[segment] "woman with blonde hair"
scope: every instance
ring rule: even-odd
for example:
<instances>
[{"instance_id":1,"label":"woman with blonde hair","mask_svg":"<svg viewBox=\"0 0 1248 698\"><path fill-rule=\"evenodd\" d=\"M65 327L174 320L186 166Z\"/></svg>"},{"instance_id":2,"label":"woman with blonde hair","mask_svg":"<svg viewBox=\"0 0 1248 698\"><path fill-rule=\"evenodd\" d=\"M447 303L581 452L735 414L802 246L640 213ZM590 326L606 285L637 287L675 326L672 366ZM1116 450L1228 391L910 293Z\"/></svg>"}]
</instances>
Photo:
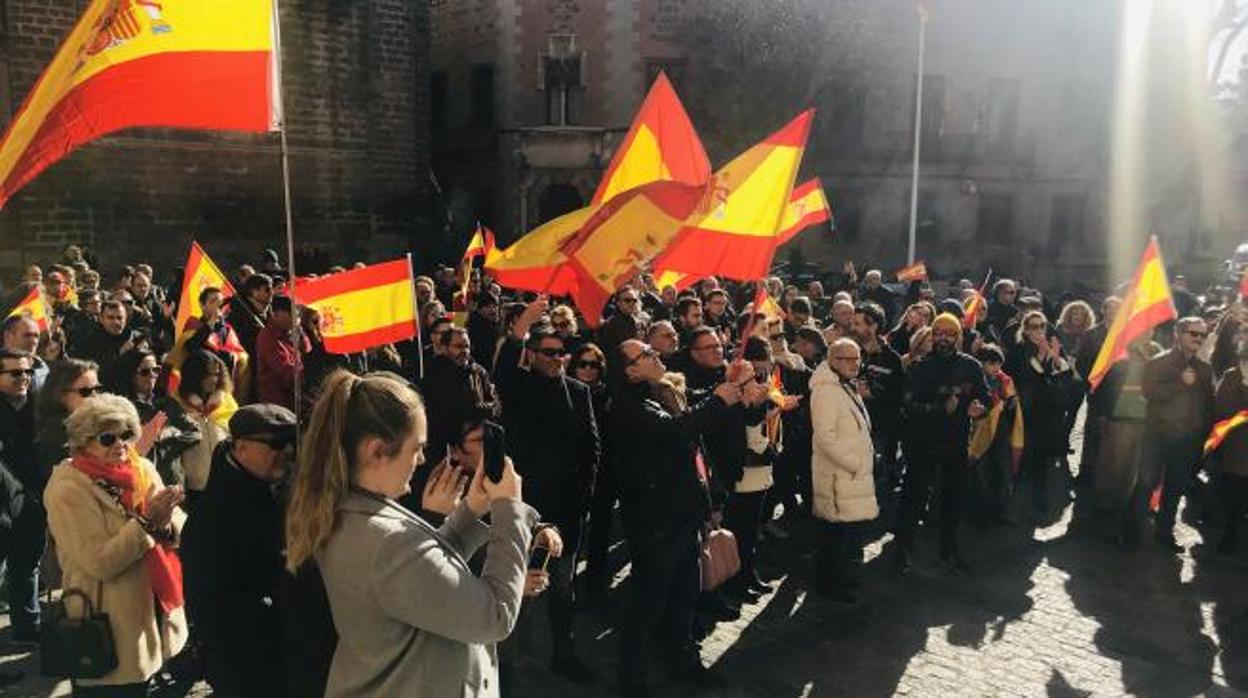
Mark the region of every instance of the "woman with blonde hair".
<instances>
[{"instance_id":1,"label":"woman with blonde hair","mask_svg":"<svg viewBox=\"0 0 1248 698\"><path fill-rule=\"evenodd\" d=\"M137 411L126 398L105 394L85 399L64 421L71 456L54 469L43 497L63 576L62 588L80 591L89 599L95 612L107 614L118 661L116 668L98 679L74 681L74 696L146 696L146 682L185 645L188 633L183 607L181 566L174 553L185 516L178 508L183 496L180 486L165 487L154 466L134 450L141 431ZM84 603L77 599L67 599L65 604L71 616L82 615Z\"/></svg>"},{"instance_id":2,"label":"woman with blonde hair","mask_svg":"<svg viewBox=\"0 0 1248 698\"><path fill-rule=\"evenodd\" d=\"M909 351L901 357L903 369L909 370L911 366L931 352L933 347L932 334L932 329L930 325L925 325L918 328L909 339Z\"/></svg>"},{"instance_id":3,"label":"woman with blonde hair","mask_svg":"<svg viewBox=\"0 0 1248 698\"><path fill-rule=\"evenodd\" d=\"M517 619L525 584L527 555L537 513L521 501L521 480L507 459L498 483L486 478L479 458L466 496L437 529L395 501L407 493L414 469L422 464L427 427L423 401L404 379L379 372L361 378L340 370L326 378L299 451L299 461L286 514L287 567L292 571L314 558L323 577L338 637L325 696L474 696L498 694L497 642L509 636ZM485 564L478 578L466 562L483 543L486 547ZM491 522L488 526L480 520L488 511Z\"/></svg>"}]
</instances>

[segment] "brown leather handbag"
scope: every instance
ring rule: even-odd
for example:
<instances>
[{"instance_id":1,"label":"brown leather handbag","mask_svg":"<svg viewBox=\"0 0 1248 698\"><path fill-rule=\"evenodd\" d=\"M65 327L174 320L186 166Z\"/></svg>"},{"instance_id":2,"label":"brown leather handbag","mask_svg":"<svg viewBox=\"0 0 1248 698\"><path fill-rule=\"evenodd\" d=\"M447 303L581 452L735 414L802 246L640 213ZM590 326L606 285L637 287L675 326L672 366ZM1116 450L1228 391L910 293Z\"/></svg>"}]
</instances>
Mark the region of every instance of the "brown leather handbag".
<instances>
[{"instance_id":1,"label":"brown leather handbag","mask_svg":"<svg viewBox=\"0 0 1248 698\"><path fill-rule=\"evenodd\" d=\"M708 532L703 540L700 557L701 577L701 590L706 591L713 591L740 571L741 565L738 544L732 533L726 529L716 528Z\"/></svg>"}]
</instances>

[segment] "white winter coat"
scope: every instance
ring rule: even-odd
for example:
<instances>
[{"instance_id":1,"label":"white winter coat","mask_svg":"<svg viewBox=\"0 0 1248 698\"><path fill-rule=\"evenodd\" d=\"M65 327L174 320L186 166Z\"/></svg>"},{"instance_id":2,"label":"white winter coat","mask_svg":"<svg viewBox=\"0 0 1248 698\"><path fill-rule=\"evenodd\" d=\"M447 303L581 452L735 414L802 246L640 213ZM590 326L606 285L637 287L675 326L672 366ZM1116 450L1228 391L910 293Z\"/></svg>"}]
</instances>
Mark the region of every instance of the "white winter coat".
<instances>
[{"instance_id":1,"label":"white winter coat","mask_svg":"<svg viewBox=\"0 0 1248 698\"><path fill-rule=\"evenodd\" d=\"M814 516L824 520L838 522L866 521L876 518L879 512L875 495L873 475L874 457L869 416L864 404L852 386L843 383L826 362L819 365L810 379L812 426L812 483Z\"/></svg>"}]
</instances>

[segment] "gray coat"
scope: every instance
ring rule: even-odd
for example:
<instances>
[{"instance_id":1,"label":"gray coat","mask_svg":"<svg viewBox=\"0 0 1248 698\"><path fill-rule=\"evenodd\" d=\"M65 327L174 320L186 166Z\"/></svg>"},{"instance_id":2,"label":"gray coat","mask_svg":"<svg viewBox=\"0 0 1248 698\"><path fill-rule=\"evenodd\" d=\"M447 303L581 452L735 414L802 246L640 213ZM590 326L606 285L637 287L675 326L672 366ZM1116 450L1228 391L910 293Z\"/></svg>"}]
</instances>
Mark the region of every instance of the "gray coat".
<instances>
[{"instance_id":1,"label":"gray coat","mask_svg":"<svg viewBox=\"0 0 1248 698\"><path fill-rule=\"evenodd\" d=\"M326 691L327 698L374 696L498 696L498 671L494 644L510 635L520 612L532 528L538 522L537 512L521 502L493 501L490 510L492 525L486 526L462 504L438 530L392 501L352 492L339 508L339 526L317 558L340 639L333 658ZM488 541L486 560L480 578L473 574L465 560Z\"/></svg>"}]
</instances>

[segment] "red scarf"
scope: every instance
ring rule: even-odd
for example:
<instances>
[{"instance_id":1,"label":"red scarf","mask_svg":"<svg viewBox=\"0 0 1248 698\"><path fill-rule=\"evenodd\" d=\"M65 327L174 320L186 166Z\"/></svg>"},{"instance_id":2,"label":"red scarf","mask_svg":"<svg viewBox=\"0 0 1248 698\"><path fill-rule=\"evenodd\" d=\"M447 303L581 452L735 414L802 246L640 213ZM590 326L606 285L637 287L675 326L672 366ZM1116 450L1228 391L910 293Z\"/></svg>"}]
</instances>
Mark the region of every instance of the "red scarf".
<instances>
[{"instance_id":1,"label":"red scarf","mask_svg":"<svg viewBox=\"0 0 1248 698\"><path fill-rule=\"evenodd\" d=\"M147 479L138 470L139 466L128 461L109 465L89 455L79 453L72 458L72 465L95 481L102 481L120 492L119 499L126 511L132 515L143 515L146 511ZM163 612L167 614L184 605L182 565L174 550L159 543L145 555L145 564L150 584Z\"/></svg>"}]
</instances>

